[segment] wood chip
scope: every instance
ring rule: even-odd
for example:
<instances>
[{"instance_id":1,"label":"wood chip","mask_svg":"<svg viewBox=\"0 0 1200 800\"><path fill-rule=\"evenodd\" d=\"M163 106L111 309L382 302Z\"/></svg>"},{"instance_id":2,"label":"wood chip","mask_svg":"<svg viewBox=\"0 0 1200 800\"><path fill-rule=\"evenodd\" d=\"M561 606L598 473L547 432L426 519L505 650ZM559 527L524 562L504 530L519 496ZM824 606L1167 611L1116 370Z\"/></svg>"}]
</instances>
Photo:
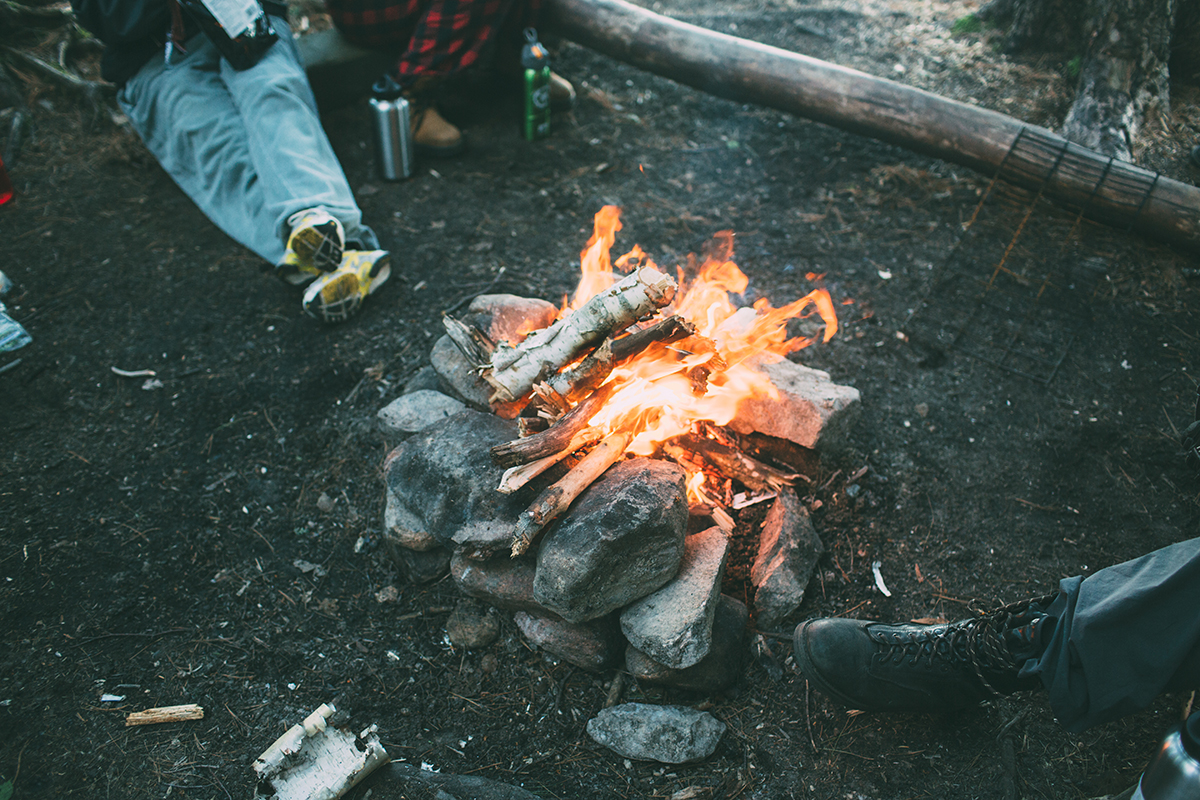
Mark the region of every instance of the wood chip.
<instances>
[{"instance_id":1,"label":"wood chip","mask_svg":"<svg viewBox=\"0 0 1200 800\"><path fill-rule=\"evenodd\" d=\"M196 704L186 704L181 705L153 708L127 715L125 722L126 726L133 726L203 719L204 711L202 707Z\"/></svg>"}]
</instances>

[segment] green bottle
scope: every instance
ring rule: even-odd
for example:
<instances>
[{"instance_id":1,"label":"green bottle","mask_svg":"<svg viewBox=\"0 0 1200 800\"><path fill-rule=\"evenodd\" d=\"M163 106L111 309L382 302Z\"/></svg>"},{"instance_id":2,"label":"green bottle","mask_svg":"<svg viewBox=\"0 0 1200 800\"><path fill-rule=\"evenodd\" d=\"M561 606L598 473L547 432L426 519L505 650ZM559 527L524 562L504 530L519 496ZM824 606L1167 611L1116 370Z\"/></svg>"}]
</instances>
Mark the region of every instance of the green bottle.
<instances>
[{"instance_id":1,"label":"green bottle","mask_svg":"<svg viewBox=\"0 0 1200 800\"><path fill-rule=\"evenodd\" d=\"M537 40L536 29L528 28L523 32L527 43L523 49L521 61L524 69L524 109L522 127L522 132L525 139L530 141L547 137L550 132L550 66L548 52Z\"/></svg>"}]
</instances>

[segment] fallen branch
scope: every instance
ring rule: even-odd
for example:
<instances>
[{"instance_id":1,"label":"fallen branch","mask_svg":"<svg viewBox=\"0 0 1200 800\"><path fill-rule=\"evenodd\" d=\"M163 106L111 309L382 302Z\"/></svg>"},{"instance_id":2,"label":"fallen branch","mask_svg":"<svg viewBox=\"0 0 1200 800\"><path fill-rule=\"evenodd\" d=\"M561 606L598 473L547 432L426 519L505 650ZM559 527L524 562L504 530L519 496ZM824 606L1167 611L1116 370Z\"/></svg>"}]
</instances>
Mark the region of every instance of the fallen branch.
<instances>
[{"instance_id":1,"label":"fallen branch","mask_svg":"<svg viewBox=\"0 0 1200 800\"><path fill-rule=\"evenodd\" d=\"M486 365L490 360L496 348L496 344L483 332L476 327L451 316L447 314L443 316L443 325L449 337L463 355L473 365Z\"/></svg>"},{"instance_id":2,"label":"fallen branch","mask_svg":"<svg viewBox=\"0 0 1200 800\"><path fill-rule=\"evenodd\" d=\"M495 389L491 402L512 402L526 395L538 381L557 372L576 358L581 351L615 332L626 328L671 302L678 287L672 278L652 268L644 267L591 298L579 309L550 326L533 333L518 345L499 344L491 359L491 368L482 375Z\"/></svg>"},{"instance_id":3,"label":"fallen branch","mask_svg":"<svg viewBox=\"0 0 1200 800\"><path fill-rule=\"evenodd\" d=\"M564 37L610 57L720 97L774 108L969 167L1028 189L1044 188L1048 197L1087 210L1090 218L1121 227L1130 225L1146 235L1194 250L1200 249L1200 189L1075 145L1046 129L1001 114L810 57L677 21L621 0L547 0L547 26ZM1011 149L1022 135L1047 144L1037 164L1004 163ZM1142 203L1142 191L1150 189Z\"/></svg>"},{"instance_id":4,"label":"fallen branch","mask_svg":"<svg viewBox=\"0 0 1200 800\"><path fill-rule=\"evenodd\" d=\"M32 55L4 45L3 51L63 87L80 92L93 107L99 107L102 96L115 94L116 87L107 83L85 80L68 71Z\"/></svg>"},{"instance_id":5,"label":"fallen branch","mask_svg":"<svg viewBox=\"0 0 1200 800\"><path fill-rule=\"evenodd\" d=\"M518 519L516 531L512 540L511 556L516 557L525 553L531 545L534 539L548 523L564 512L576 498L611 466L623 457L625 450L636 434L634 429L613 434L600 443L559 481L546 489Z\"/></svg>"}]
</instances>

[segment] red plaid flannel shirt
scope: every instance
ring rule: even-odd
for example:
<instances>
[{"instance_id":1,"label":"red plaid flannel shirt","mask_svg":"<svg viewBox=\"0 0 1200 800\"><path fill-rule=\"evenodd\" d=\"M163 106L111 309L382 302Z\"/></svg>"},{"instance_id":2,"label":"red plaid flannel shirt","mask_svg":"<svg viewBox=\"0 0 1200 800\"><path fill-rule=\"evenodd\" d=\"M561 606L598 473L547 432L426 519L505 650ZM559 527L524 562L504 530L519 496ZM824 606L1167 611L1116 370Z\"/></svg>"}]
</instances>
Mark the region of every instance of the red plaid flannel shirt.
<instances>
[{"instance_id":1,"label":"red plaid flannel shirt","mask_svg":"<svg viewBox=\"0 0 1200 800\"><path fill-rule=\"evenodd\" d=\"M428 75L448 76L478 62L481 53L503 27L518 30L533 22L542 0L325 0L334 24L348 40L364 46L387 47L402 45L406 48L398 62L396 74L401 85L411 85L417 78ZM520 18L507 19L514 11Z\"/></svg>"}]
</instances>

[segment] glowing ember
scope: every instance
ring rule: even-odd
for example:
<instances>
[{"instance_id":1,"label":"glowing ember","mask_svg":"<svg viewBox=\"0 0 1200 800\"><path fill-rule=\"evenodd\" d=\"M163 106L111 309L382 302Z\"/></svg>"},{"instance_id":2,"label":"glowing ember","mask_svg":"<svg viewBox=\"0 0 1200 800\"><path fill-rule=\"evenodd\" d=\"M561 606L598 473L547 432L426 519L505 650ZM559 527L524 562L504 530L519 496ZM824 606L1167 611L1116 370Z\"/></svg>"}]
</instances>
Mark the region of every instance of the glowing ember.
<instances>
[{"instance_id":1,"label":"glowing ember","mask_svg":"<svg viewBox=\"0 0 1200 800\"><path fill-rule=\"evenodd\" d=\"M625 452L637 455L651 455L658 443L686 432L702 419L723 426L732 420L741 401L756 396L778 397L778 391L756 365L777 360L812 343L812 339L801 337L787 338L787 320L817 313L825 323L824 342L835 334L838 326L834 305L827 291L821 288L776 310L766 299L760 299L750 308L736 308L729 295L744 293L749 280L732 259L733 234L727 231L717 235L713 251L689 280L679 268L679 289L673 302L661 311L662 316L677 314L696 326L697 335L671 345L655 345L612 372L607 381L619 387L589 423L607 432L639 430ZM618 207L606 206L595 215L594 233L581 254L582 280L562 316L567 316L593 296L616 283L613 266L627 271L635 267L657 267L638 246L612 263L609 253L620 225ZM689 492L695 500L701 495L702 477L690 476Z\"/></svg>"}]
</instances>

